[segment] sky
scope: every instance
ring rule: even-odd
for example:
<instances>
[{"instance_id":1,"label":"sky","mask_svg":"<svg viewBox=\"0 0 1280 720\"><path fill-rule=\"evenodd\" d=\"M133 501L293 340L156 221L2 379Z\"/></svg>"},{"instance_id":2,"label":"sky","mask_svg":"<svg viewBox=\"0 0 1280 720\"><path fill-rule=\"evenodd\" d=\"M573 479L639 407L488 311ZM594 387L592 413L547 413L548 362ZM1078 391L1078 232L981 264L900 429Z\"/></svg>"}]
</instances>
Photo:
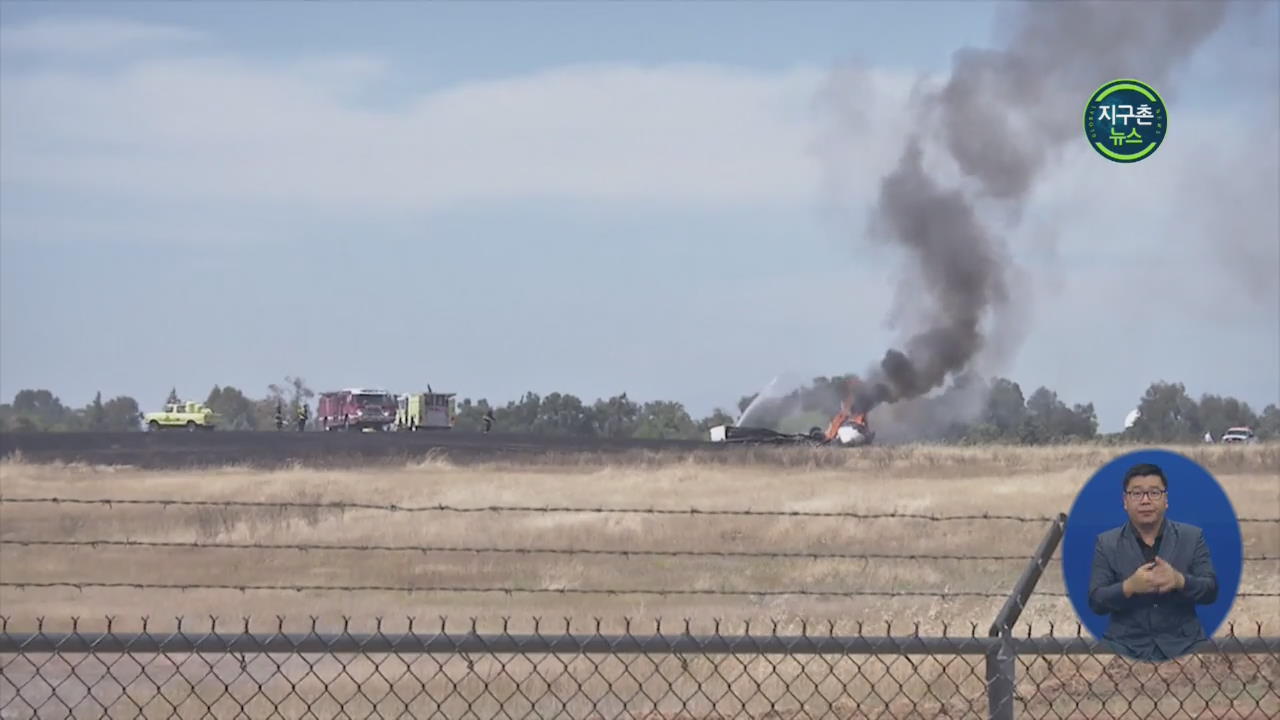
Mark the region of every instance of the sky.
<instances>
[{"instance_id":1,"label":"sky","mask_svg":"<svg viewBox=\"0 0 1280 720\"><path fill-rule=\"evenodd\" d=\"M259 396L290 374L317 390L369 385L399 392L433 389L504 404L527 392L571 392L588 401L625 392L635 400L679 400L697 418L759 390L772 379L862 372L904 337L897 316L907 258L867 237L879 182L897 162L912 91L949 74L956 49L997 46L1014 3L843 2L839 3L0 3L0 398L24 388L48 388L71 406L127 393L152 408L170 392L201 400L216 383ZM1183 381L1191 393L1234 395L1260 409L1280 396L1280 3L1237 3L1220 29L1159 89L1169 106L1170 132L1157 154L1132 166L1104 161L1080 138L1052 161L1019 215L996 225L1012 254L1017 325L980 359L982 371L1053 389L1068 403L1094 402L1102 431L1115 431L1152 381ZM1080 108L1095 87L1079 88Z\"/></svg>"}]
</instances>

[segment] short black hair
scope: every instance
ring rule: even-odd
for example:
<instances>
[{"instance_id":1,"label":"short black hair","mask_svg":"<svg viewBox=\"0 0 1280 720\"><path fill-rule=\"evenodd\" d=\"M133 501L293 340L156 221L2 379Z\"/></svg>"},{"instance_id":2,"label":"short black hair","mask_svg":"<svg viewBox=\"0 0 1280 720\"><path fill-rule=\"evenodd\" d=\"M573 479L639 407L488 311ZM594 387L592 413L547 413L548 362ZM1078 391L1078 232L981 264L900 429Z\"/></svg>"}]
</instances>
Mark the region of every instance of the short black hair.
<instances>
[{"instance_id":1,"label":"short black hair","mask_svg":"<svg viewBox=\"0 0 1280 720\"><path fill-rule=\"evenodd\" d=\"M1160 478L1163 488L1167 490L1167 479L1163 471L1159 466L1149 463L1140 463L1129 468L1124 477L1123 488L1126 492L1132 478L1140 476L1156 476Z\"/></svg>"}]
</instances>

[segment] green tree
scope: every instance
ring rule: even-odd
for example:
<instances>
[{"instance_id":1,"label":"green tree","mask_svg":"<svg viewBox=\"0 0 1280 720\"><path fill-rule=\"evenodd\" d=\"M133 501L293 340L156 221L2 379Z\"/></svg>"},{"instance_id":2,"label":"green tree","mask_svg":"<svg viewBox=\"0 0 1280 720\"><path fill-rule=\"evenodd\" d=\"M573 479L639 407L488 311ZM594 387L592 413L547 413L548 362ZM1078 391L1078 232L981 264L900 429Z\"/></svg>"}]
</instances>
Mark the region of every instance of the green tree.
<instances>
[{"instance_id":1,"label":"green tree","mask_svg":"<svg viewBox=\"0 0 1280 720\"><path fill-rule=\"evenodd\" d=\"M12 405L15 412L31 416L40 420L51 423L60 420L69 410L48 389L30 390L20 390L15 396Z\"/></svg>"},{"instance_id":2,"label":"green tree","mask_svg":"<svg viewBox=\"0 0 1280 720\"><path fill-rule=\"evenodd\" d=\"M115 432L138 431L141 427L140 423L141 415L139 405L135 399L129 396L118 396L107 401L103 405L103 415L106 430Z\"/></svg>"},{"instance_id":3,"label":"green tree","mask_svg":"<svg viewBox=\"0 0 1280 720\"><path fill-rule=\"evenodd\" d=\"M697 423L697 430L700 437L705 437L712 427L723 425L731 425L736 419L720 408L716 408L711 415L701 420Z\"/></svg>"},{"instance_id":4,"label":"green tree","mask_svg":"<svg viewBox=\"0 0 1280 720\"><path fill-rule=\"evenodd\" d=\"M1264 409L1258 421L1257 428L1254 434L1261 440L1273 440L1280 439L1280 408L1275 404L1268 404Z\"/></svg>"},{"instance_id":5,"label":"green tree","mask_svg":"<svg viewBox=\"0 0 1280 720\"><path fill-rule=\"evenodd\" d=\"M518 402L509 402L504 408L496 409L494 414L496 422L505 432L522 433L531 433L536 425L541 412L542 398L536 393L529 391L524 394Z\"/></svg>"},{"instance_id":6,"label":"green tree","mask_svg":"<svg viewBox=\"0 0 1280 720\"><path fill-rule=\"evenodd\" d=\"M607 400L600 399L593 404L593 414L597 435L610 438L623 438L632 436L640 415L640 406L628 398L624 392Z\"/></svg>"},{"instance_id":7,"label":"green tree","mask_svg":"<svg viewBox=\"0 0 1280 720\"><path fill-rule=\"evenodd\" d=\"M641 408L635 429L632 433L632 437L648 439L692 439L698 436L697 427L680 402L652 401L644 404Z\"/></svg>"},{"instance_id":8,"label":"green tree","mask_svg":"<svg viewBox=\"0 0 1280 720\"><path fill-rule=\"evenodd\" d=\"M565 436L589 436L594 434L594 425L591 408L585 406L580 399L573 395L553 392L541 400L536 417L530 430L532 433Z\"/></svg>"},{"instance_id":9,"label":"green tree","mask_svg":"<svg viewBox=\"0 0 1280 720\"><path fill-rule=\"evenodd\" d=\"M1198 405L1198 416L1202 429L1210 433L1214 439L1219 439L1229 427L1241 426L1256 427L1259 421L1258 415L1252 410L1248 404L1233 397L1225 397L1209 394L1203 394Z\"/></svg>"},{"instance_id":10,"label":"green tree","mask_svg":"<svg viewBox=\"0 0 1280 720\"><path fill-rule=\"evenodd\" d=\"M1199 440L1203 432L1198 416L1197 404L1187 393L1184 384L1158 381L1151 384L1139 403L1140 416L1126 432L1127 436L1133 439L1157 442L1182 442Z\"/></svg>"},{"instance_id":11,"label":"green tree","mask_svg":"<svg viewBox=\"0 0 1280 720\"><path fill-rule=\"evenodd\" d=\"M461 402L457 402L454 428L459 431L468 432L479 431L483 426L482 417L493 408L485 398L474 402L469 398L464 398Z\"/></svg>"},{"instance_id":12,"label":"green tree","mask_svg":"<svg viewBox=\"0 0 1280 720\"><path fill-rule=\"evenodd\" d=\"M107 420L106 411L102 399L101 391L97 391L94 399L90 405L86 410L87 419L89 428L96 431L107 430Z\"/></svg>"},{"instance_id":13,"label":"green tree","mask_svg":"<svg viewBox=\"0 0 1280 720\"><path fill-rule=\"evenodd\" d=\"M1021 433L1021 442L1033 444L1059 443L1096 437L1097 424L1096 413L1091 403L1069 407L1052 391L1045 387L1039 387L1027 401L1027 414Z\"/></svg>"},{"instance_id":14,"label":"green tree","mask_svg":"<svg viewBox=\"0 0 1280 720\"><path fill-rule=\"evenodd\" d=\"M21 427L29 431L63 431L77 428L82 425L83 420L75 411L63 405L59 399L46 389L24 389L17 393L11 406L11 412L15 418L26 418L27 422L21 423Z\"/></svg>"},{"instance_id":15,"label":"green tree","mask_svg":"<svg viewBox=\"0 0 1280 720\"><path fill-rule=\"evenodd\" d=\"M1095 439L1098 435L1098 421L1093 402L1084 404L1076 404L1072 407L1067 434L1071 437L1083 439Z\"/></svg>"},{"instance_id":16,"label":"green tree","mask_svg":"<svg viewBox=\"0 0 1280 720\"><path fill-rule=\"evenodd\" d=\"M254 430L265 426L259 424L254 401L245 396L243 392L232 386L220 387L215 385L204 403L218 415L222 428L228 430ZM274 404L272 404L270 413L274 414Z\"/></svg>"},{"instance_id":17,"label":"green tree","mask_svg":"<svg viewBox=\"0 0 1280 720\"><path fill-rule=\"evenodd\" d=\"M1002 437L1009 439L1016 437L1026 418L1027 408L1023 393L1018 383L1004 378L996 378L989 387L986 406L980 422L990 427L981 433L986 437L994 439Z\"/></svg>"}]
</instances>

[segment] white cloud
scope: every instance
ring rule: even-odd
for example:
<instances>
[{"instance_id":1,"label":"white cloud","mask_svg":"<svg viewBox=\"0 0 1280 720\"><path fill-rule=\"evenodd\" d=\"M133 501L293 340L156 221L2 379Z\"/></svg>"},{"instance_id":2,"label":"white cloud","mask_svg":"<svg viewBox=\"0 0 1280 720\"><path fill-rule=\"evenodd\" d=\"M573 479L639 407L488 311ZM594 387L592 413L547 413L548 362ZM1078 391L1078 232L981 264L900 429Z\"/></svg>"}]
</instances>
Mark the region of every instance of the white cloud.
<instances>
[{"instance_id":1,"label":"white cloud","mask_svg":"<svg viewBox=\"0 0 1280 720\"><path fill-rule=\"evenodd\" d=\"M131 193L151 197L213 197L264 200L328 208L429 210L459 203L550 197L656 204L739 205L812 203L820 181L818 159L809 151L816 118L809 104L823 74L815 68L764 74L704 65L566 67L537 74L494 81L468 83L424 94L400 110L373 110L348 101L361 82L375 77L382 65L370 59L346 58L267 68L231 60L191 59L139 62L105 74L66 70L8 74L4 80L1 130L7 151L0 161L0 179L7 183Z\"/></svg>"},{"instance_id":2,"label":"white cloud","mask_svg":"<svg viewBox=\"0 0 1280 720\"><path fill-rule=\"evenodd\" d=\"M18 54L61 55L83 56L154 49L159 46L179 47L201 41L203 37L200 33L179 27L109 19L48 17L17 25L0 27L0 52Z\"/></svg>"}]
</instances>

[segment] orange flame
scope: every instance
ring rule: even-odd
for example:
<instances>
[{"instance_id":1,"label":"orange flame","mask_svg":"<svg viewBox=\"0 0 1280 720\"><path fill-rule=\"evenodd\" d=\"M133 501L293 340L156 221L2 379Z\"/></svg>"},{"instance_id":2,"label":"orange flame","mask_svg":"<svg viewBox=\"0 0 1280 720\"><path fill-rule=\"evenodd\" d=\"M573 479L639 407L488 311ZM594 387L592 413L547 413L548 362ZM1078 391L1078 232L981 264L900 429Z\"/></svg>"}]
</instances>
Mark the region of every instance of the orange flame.
<instances>
[{"instance_id":1,"label":"orange flame","mask_svg":"<svg viewBox=\"0 0 1280 720\"><path fill-rule=\"evenodd\" d=\"M826 440L829 441L837 437L839 428L846 422L850 421L863 427L867 427L866 413L862 412L855 413L853 406L855 391L859 384L856 378L851 377L847 384L848 390L845 398L842 402L841 410L832 418L825 435Z\"/></svg>"}]
</instances>

